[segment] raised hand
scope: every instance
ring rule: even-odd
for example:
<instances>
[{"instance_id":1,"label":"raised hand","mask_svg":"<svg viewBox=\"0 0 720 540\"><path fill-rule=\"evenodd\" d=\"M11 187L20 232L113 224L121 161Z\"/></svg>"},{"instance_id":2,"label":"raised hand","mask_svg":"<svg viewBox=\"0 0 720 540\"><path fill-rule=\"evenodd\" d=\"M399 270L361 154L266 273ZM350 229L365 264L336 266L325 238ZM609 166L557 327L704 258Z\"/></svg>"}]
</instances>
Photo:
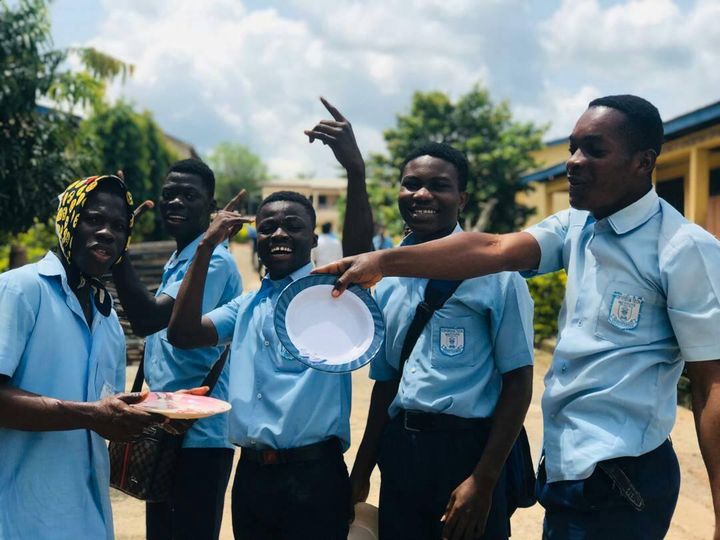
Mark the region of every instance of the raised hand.
<instances>
[{"instance_id":1,"label":"raised hand","mask_svg":"<svg viewBox=\"0 0 720 540\"><path fill-rule=\"evenodd\" d=\"M153 201L149 200L146 200L136 208L133 213L133 218L136 223L138 218L147 211L152 210L155 205Z\"/></svg>"},{"instance_id":2,"label":"raised hand","mask_svg":"<svg viewBox=\"0 0 720 540\"><path fill-rule=\"evenodd\" d=\"M130 406L144 400L148 392L138 392L121 394L107 397L95 403L91 429L106 439L116 441L124 441L131 440L140 435L145 428L151 425L165 422L166 418L160 415L149 413Z\"/></svg>"},{"instance_id":3,"label":"raised hand","mask_svg":"<svg viewBox=\"0 0 720 540\"><path fill-rule=\"evenodd\" d=\"M311 129L303 131L308 137L310 144L316 139L330 146L338 162L350 173L364 173L364 162L356 141L350 122L341 114L339 110L321 96L320 100L332 117L332 120L322 120Z\"/></svg>"},{"instance_id":4,"label":"raised hand","mask_svg":"<svg viewBox=\"0 0 720 540\"><path fill-rule=\"evenodd\" d=\"M314 269L311 273L318 274L322 273L331 274L335 274L339 276L336 281L332 293L334 297L340 296L345 290L349 286L354 283L366 288L370 288L379 282L383 276L380 260L382 255L382 251L377 252L371 252L351 257L347 257L326 265Z\"/></svg>"},{"instance_id":5,"label":"raised hand","mask_svg":"<svg viewBox=\"0 0 720 540\"><path fill-rule=\"evenodd\" d=\"M223 209L218 211L214 216L203 238L203 242L211 244L214 247L237 234L244 224L253 222L255 218L248 216L244 216L237 213L235 209L247 195L246 189L242 189Z\"/></svg>"}]
</instances>

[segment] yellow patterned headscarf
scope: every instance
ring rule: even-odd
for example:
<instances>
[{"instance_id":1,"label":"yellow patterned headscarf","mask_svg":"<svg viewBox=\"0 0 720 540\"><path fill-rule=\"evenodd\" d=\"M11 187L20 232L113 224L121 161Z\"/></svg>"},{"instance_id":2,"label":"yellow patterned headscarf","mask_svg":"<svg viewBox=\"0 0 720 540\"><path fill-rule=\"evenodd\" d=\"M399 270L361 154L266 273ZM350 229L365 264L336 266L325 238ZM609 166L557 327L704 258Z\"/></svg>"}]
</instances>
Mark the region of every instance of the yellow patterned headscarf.
<instances>
[{"instance_id":1,"label":"yellow patterned headscarf","mask_svg":"<svg viewBox=\"0 0 720 540\"><path fill-rule=\"evenodd\" d=\"M122 254L114 264L120 261L127 250L130 242L132 228L134 224L132 196L121 178L114 175L104 175L102 176L94 176L78 180L69 185L64 192L60 195L55 228L62 254L68 263L72 263L72 243L75 231L83 208L87 202L89 194L102 182L114 182L125 195L128 219L128 235L126 244ZM103 315L108 316L112 306L110 297L101 281L93 276L81 276L85 281L89 282L92 288L96 306Z\"/></svg>"}]
</instances>

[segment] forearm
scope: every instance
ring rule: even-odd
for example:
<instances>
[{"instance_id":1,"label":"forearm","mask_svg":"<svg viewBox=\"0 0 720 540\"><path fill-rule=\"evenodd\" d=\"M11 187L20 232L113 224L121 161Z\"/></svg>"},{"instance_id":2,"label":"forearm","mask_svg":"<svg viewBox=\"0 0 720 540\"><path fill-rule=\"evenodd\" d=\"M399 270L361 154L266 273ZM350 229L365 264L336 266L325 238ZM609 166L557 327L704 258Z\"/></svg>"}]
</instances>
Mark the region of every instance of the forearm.
<instances>
[{"instance_id":1,"label":"forearm","mask_svg":"<svg viewBox=\"0 0 720 540\"><path fill-rule=\"evenodd\" d=\"M501 235L473 232L466 232L450 235L438 240L429 241L419 245L387 250L378 253L381 271L384 276L411 276L434 279L448 279L461 280L504 271L517 271L537 268L540 257L539 245L529 233L514 233Z\"/></svg>"},{"instance_id":2,"label":"forearm","mask_svg":"<svg viewBox=\"0 0 720 540\"><path fill-rule=\"evenodd\" d=\"M149 291L141 281L127 255L124 260L113 268L113 278L120 301L124 309L125 315L130 322L134 332L141 336L149 335L167 327L172 309L172 302L168 297L168 305L162 305Z\"/></svg>"},{"instance_id":3,"label":"forearm","mask_svg":"<svg viewBox=\"0 0 720 540\"><path fill-rule=\"evenodd\" d=\"M504 466L506 460L522 427L530 402L532 394L532 367L528 366L511 371L503 376L503 388L501 393L492 418L492 427L482 456L473 472L479 483L489 489L493 488Z\"/></svg>"},{"instance_id":4,"label":"forearm","mask_svg":"<svg viewBox=\"0 0 720 540\"><path fill-rule=\"evenodd\" d=\"M366 187L365 168L363 164L347 170L348 180L346 202L346 210L344 219L342 244L344 257L372 251L373 221L371 209Z\"/></svg>"},{"instance_id":5,"label":"forearm","mask_svg":"<svg viewBox=\"0 0 720 540\"><path fill-rule=\"evenodd\" d=\"M0 385L0 427L17 430L28 431L53 431L83 429L92 429L95 407L93 403L66 401L30 393L5 383Z\"/></svg>"},{"instance_id":6,"label":"forearm","mask_svg":"<svg viewBox=\"0 0 720 540\"><path fill-rule=\"evenodd\" d=\"M691 377L692 399L693 410L700 449L708 474L716 519L716 523L720 524L720 367L720 359L716 361L688 363L688 367ZM692 369L697 369L700 364L707 364L702 377L694 376Z\"/></svg>"},{"instance_id":7,"label":"forearm","mask_svg":"<svg viewBox=\"0 0 720 540\"><path fill-rule=\"evenodd\" d=\"M376 381L373 387L366 426L354 465L352 473L354 476L369 477L376 463L380 441L389 420L388 409L397 392L397 381Z\"/></svg>"},{"instance_id":8,"label":"forearm","mask_svg":"<svg viewBox=\"0 0 720 540\"><path fill-rule=\"evenodd\" d=\"M168 327L167 337L171 344L180 348L191 348L210 345L213 336L209 335L207 329L203 326L202 313L202 300L210 261L214 247L201 242L187 273L183 279L174 306Z\"/></svg>"}]
</instances>

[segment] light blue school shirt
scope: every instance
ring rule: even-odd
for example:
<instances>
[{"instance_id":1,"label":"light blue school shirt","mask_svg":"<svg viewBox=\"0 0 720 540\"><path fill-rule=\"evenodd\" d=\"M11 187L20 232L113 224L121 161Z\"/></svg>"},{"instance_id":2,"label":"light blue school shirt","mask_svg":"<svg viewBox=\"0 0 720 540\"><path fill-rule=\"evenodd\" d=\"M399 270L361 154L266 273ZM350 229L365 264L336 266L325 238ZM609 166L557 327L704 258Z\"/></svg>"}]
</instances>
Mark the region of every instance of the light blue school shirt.
<instances>
[{"instance_id":1,"label":"light blue school shirt","mask_svg":"<svg viewBox=\"0 0 720 540\"><path fill-rule=\"evenodd\" d=\"M145 376L150 389L158 391L173 391L200 386L224 348L219 346L185 350L173 347L167 340L167 328L147 337L145 348ZM242 293L242 282L234 260L227 248L227 244L216 246L211 257L203 297L202 313L206 313L230 301ZM184 448L232 448L227 439L227 413L196 421L185 436L183 443ZM164 268L161 284L155 295L165 294L176 300L181 283L189 268L204 233L178 253L173 253ZM229 371L227 362L210 396L227 401Z\"/></svg>"},{"instance_id":2,"label":"light blue school shirt","mask_svg":"<svg viewBox=\"0 0 720 540\"><path fill-rule=\"evenodd\" d=\"M527 230L540 244L541 258L537 275L563 269L567 270L567 289L559 317L559 335L553 361L545 379L546 388L542 402L544 422L544 447L548 482L583 479L591 475L597 462L621 456L638 456L656 448L668 437L676 417L676 386L685 362L720 359L720 272L720 243L705 230L687 221L652 189L638 201L606 218L596 221L588 212L571 209L555 214Z\"/></svg>"},{"instance_id":3,"label":"light blue school shirt","mask_svg":"<svg viewBox=\"0 0 720 540\"><path fill-rule=\"evenodd\" d=\"M404 367L398 393L389 408L391 418L401 409L449 414L466 418L487 418L492 416L502 388L502 374L533 363L533 303L524 280L517 273L506 272L465 280L440 309L436 311L422 332ZM381 381L397 379L402 347L417 306L423 300L428 279L391 277L383 279L377 286L375 297L384 314L386 329L385 354L379 354L371 363L370 378ZM414 235L410 234L401 245L415 244ZM458 225L452 233L463 232Z\"/></svg>"},{"instance_id":4,"label":"light blue school shirt","mask_svg":"<svg viewBox=\"0 0 720 540\"><path fill-rule=\"evenodd\" d=\"M220 343L231 343L230 364L230 401L229 434L231 442L241 447L283 449L303 446L319 442L334 436L340 439L345 450L350 444L349 418L351 402L351 374L333 374L312 369L292 358L282 346L276 334L273 321L275 304L284 287L293 281L309 274L313 266L309 263L283 280L273 281L267 277L263 279L260 290L244 294L207 315L215 326Z\"/></svg>"},{"instance_id":5,"label":"light blue school shirt","mask_svg":"<svg viewBox=\"0 0 720 540\"><path fill-rule=\"evenodd\" d=\"M9 385L26 391L62 400L90 402L123 390L125 375L125 345L124 336L115 311L105 318L93 307L93 326L88 327L79 301L68 285L64 268L55 254L50 252L40 261L0 275L0 374L10 376ZM33 432L0 428L0 539L94 540L114 537L109 494L109 459L105 440L93 431L82 429L63 431Z\"/></svg>"}]
</instances>

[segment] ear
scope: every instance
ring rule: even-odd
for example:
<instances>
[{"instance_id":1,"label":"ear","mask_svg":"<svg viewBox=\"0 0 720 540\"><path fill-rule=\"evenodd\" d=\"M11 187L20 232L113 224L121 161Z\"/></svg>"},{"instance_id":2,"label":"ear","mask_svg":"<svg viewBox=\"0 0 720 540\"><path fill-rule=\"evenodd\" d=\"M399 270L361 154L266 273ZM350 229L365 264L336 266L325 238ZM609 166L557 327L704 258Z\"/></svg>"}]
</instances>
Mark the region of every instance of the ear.
<instances>
[{"instance_id":1,"label":"ear","mask_svg":"<svg viewBox=\"0 0 720 540\"><path fill-rule=\"evenodd\" d=\"M464 191L459 193L459 198L460 196L459 213L463 211L468 201L469 197L469 196L468 192Z\"/></svg>"},{"instance_id":2,"label":"ear","mask_svg":"<svg viewBox=\"0 0 720 540\"><path fill-rule=\"evenodd\" d=\"M313 241L312 246L313 248L317 247L318 241L318 236L317 234L313 234Z\"/></svg>"},{"instance_id":3,"label":"ear","mask_svg":"<svg viewBox=\"0 0 720 540\"><path fill-rule=\"evenodd\" d=\"M647 149L639 153L638 165L638 171L642 176L647 177L651 175L656 163L657 155L655 151L651 149Z\"/></svg>"},{"instance_id":4,"label":"ear","mask_svg":"<svg viewBox=\"0 0 720 540\"><path fill-rule=\"evenodd\" d=\"M217 202L215 198L212 198L209 202L209 210L211 214L217 211Z\"/></svg>"}]
</instances>

